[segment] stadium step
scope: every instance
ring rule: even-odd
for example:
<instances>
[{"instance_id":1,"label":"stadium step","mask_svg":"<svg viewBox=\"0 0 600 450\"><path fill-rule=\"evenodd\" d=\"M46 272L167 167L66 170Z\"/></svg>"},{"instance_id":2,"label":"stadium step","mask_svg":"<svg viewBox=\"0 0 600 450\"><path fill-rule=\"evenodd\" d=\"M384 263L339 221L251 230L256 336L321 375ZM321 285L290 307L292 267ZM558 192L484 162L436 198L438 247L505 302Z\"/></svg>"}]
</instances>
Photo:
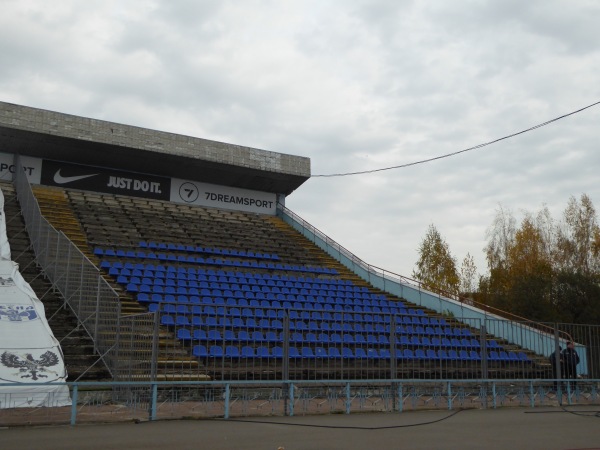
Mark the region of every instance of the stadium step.
<instances>
[{"instance_id":1,"label":"stadium step","mask_svg":"<svg viewBox=\"0 0 600 450\"><path fill-rule=\"evenodd\" d=\"M42 186L34 186L33 191L37 199L43 216L57 229L61 231L91 260L95 262L96 258L89 250L87 243L87 238L72 210L65 194L63 190Z\"/></svg>"}]
</instances>

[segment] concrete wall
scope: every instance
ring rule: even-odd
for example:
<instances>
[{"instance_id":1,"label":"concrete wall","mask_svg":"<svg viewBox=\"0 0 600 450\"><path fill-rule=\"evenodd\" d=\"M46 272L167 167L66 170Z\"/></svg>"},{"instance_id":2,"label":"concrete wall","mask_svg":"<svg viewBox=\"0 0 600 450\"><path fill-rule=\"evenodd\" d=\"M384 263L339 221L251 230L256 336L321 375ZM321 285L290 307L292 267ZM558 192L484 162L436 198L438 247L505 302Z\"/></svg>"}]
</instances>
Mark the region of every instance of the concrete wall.
<instances>
[{"instance_id":1,"label":"concrete wall","mask_svg":"<svg viewBox=\"0 0 600 450\"><path fill-rule=\"evenodd\" d=\"M275 172L306 177L310 176L310 158L280 153L171 133L60 113L8 103L0 102L0 126L14 129L103 144L116 145L149 152L195 159L265 171Z\"/></svg>"}]
</instances>

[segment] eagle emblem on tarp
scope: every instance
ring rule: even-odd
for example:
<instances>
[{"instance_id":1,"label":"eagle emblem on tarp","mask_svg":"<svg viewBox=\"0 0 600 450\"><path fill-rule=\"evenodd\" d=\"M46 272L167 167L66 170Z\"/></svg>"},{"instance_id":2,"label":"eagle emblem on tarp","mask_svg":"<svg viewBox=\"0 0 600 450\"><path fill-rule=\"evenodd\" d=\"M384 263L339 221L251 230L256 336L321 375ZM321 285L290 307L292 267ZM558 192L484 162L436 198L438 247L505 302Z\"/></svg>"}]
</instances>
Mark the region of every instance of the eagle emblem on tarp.
<instances>
[{"instance_id":1,"label":"eagle emblem on tarp","mask_svg":"<svg viewBox=\"0 0 600 450\"><path fill-rule=\"evenodd\" d=\"M42 378L48 378L48 374L59 375L55 372L47 368L58 365L60 361L58 355L51 351L47 351L40 356L39 359L35 359L30 352L20 355L6 351L0 356L0 364L8 368L17 369L19 371L12 374L23 379L30 379L36 381Z\"/></svg>"},{"instance_id":2,"label":"eagle emblem on tarp","mask_svg":"<svg viewBox=\"0 0 600 450\"><path fill-rule=\"evenodd\" d=\"M6 277L0 276L0 286L3 287L15 286L15 283L12 277Z\"/></svg>"},{"instance_id":3,"label":"eagle emblem on tarp","mask_svg":"<svg viewBox=\"0 0 600 450\"><path fill-rule=\"evenodd\" d=\"M0 322L24 322L34 320L38 318L37 312L33 306L17 305L0 305Z\"/></svg>"}]
</instances>

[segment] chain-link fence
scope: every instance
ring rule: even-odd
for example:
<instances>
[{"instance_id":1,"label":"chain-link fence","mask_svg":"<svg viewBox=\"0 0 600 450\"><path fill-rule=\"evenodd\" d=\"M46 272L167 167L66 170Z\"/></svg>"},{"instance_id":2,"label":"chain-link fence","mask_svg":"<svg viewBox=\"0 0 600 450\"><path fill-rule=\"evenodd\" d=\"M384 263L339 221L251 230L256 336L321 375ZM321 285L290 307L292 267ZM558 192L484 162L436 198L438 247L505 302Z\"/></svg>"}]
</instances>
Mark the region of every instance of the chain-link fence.
<instances>
[{"instance_id":1,"label":"chain-link fence","mask_svg":"<svg viewBox=\"0 0 600 450\"><path fill-rule=\"evenodd\" d=\"M0 426L31 424L68 424L166 419L267 416L283 416L377 412L398 413L408 411L437 409L441 410L480 409L521 406L527 408L599 405L599 380L589 380L576 386L569 386L560 394L554 390L551 382L543 380L450 380L372 380L280 382L186 382L68 383L73 401L70 407L23 407L22 402L27 393L18 398L2 393L7 384L0 384L0 406L9 406L0 410ZM18 408L10 407L15 402L21 402ZM32 389L40 390L40 386L32 384Z\"/></svg>"},{"instance_id":2,"label":"chain-link fence","mask_svg":"<svg viewBox=\"0 0 600 450\"><path fill-rule=\"evenodd\" d=\"M156 341L158 337L155 324L155 315L151 313L134 316L122 316L119 295L104 278L102 272L61 232L56 230L42 215L33 192L21 165L20 158L16 154L14 183L27 229L38 264L55 289L61 293L67 305L77 317L78 323L94 341L95 350L114 378L120 380L147 379L156 375Z\"/></svg>"}]
</instances>

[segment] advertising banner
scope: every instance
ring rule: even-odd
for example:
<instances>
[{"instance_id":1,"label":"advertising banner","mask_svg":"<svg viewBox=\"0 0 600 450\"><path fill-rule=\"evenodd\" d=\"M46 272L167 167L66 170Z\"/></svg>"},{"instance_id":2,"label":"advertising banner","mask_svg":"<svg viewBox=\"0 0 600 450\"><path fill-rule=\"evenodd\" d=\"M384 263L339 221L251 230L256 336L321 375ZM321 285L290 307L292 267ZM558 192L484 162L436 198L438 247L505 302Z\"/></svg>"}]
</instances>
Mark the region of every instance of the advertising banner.
<instances>
[{"instance_id":1,"label":"advertising banner","mask_svg":"<svg viewBox=\"0 0 600 450\"><path fill-rule=\"evenodd\" d=\"M27 156L21 156L22 165L30 183L35 184L40 184L42 161L41 159ZM14 161L14 154L0 152L0 180L8 181L12 181L15 168L13 163Z\"/></svg>"},{"instance_id":2,"label":"advertising banner","mask_svg":"<svg viewBox=\"0 0 600 450\"><path fill-rule=\"evenodd\" d=\"M171 196L170 198L171 202L225 209L263 214L276 215L276 194L264 192L217 185L173 178L171 185Z\"/></svg>"},{"instance_id":3,"label":"advertising banner","mask_svg":"<svg viewBox=\"0 0 600 450\"><path fill-rule=\"evenodd\" d=\"M42 170L40 183L44 185L56 186L73 189L77 189L155 199L160 200L169 200L170 192L170 178L120 171L119 170L74 164L49 160L44 160Z\"/></svg>"}]
</instances>

